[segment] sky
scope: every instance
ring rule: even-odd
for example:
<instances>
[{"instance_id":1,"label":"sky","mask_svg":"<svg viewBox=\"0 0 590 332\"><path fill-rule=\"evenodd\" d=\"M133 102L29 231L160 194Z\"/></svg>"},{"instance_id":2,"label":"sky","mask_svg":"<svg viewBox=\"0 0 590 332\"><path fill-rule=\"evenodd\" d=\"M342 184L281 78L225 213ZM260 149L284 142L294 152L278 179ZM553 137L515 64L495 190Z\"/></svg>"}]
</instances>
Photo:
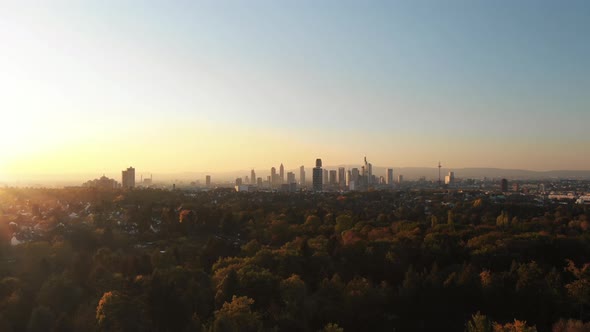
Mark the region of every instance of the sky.
<instances>
[{"instance_id":1,"label":"sky","mask_svg":"<svg viewBox=\"0 0 590 332\"><path fill-rule=\"evenodd\" d=\"M267 169L282 162L289 169L304 165L311 167L317 157L329 165L361 163L365 154L374 165L386 167L435 166L439 160L449 167L490 167L541 170L590 170L588 123L590 119L590 1L483 1L471 0L353 1L261 0L171 1L0 1L0 180L66 174L117 174L130 165L143 172L229 171L243 169Z\"/></svg>"}]
</instances>

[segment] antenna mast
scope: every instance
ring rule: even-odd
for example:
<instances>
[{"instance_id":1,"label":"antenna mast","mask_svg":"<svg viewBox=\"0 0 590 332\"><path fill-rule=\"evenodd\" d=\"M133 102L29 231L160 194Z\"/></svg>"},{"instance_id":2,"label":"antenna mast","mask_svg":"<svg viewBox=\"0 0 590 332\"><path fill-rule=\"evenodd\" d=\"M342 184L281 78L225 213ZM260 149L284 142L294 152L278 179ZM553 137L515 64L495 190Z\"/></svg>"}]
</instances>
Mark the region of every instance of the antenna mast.
<instances>
[{"instance_id":1,"label":"antenna mast","mask_svg":"<svg viewBox=\"0 0 590 332\"><path fill-rule=\"evenodd\" d=\"M441 185L441 167L442 167L440 162L439 160L438 167L438 182L440 188Z\"/></svg>"}]
</instances>

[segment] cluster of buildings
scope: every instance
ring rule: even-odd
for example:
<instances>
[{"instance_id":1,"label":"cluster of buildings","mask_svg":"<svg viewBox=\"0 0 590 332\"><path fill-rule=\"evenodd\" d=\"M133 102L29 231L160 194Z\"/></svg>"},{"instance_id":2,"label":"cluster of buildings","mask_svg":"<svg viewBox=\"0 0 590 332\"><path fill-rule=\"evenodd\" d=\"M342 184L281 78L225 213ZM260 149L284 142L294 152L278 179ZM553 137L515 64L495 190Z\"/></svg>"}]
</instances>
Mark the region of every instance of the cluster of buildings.
<instances>
[{"instance_id":1,"label":"cluster of buildings","mask_svg":"<svg viewBox=\"0 0 590 332\"><path fill-rule=\"evenodd\" d=\"M387 169L385 176L377 177L373 172L373 165L369 163L365 156L364 163L360 168L352 168L347 171L344 167L340 167L336 170L322 169L322 163L321 159L316 159L316 166L313 171L313 176L312 187L314 191L331 190L366 190L372 187L379 186L386 186L393 187L395 183L392 167ZM403 176L399 174L397 181L398 184L403 181Z\"/></svg>"},{"instance_id":2,"label":"cluster of buildings","mask_svg":"<svg viewBox=\"0 0 590 332\"><path fill-rule=\"evenodd\" d=\"M444 188L489 190L511 194L528 194L535 193L550 199L563 200L575 199L578 204L590 204L590 186L586 186L585 182L571 182L515 181L511 183L506 179L491 181L484 177L483 181L470 179L457 179L453 171L448 172L444 177L444 187L439 167L439 177L438 181L429 182L423 177L416 181L405 182L402 174L394 176L393 168L386 168L383 176L378 176L373 173L373 165L365 157L364 162L360 167L328 169L323 167L321 158L316 159L310 180L303 165L299 167L299 177L292 171L286 171L282 162L278 168L272 167L266 179L257 176L256 172L253 168L248 175L242 178L236 178L233 187L237 192L252 191L266 191L293 192L301 190L314 191L365 191L371 189L382 189L398 187L403 183L404 188L425 189L439 189ZM131 166L121 172L121 183L104 175L100 178L88 181L81 186L106 190L119 189L131 189L137 186L144 187L153 187L153 179L151 175L145 178L141 175L139 182L136 182L136 170ZM211 175L205 175L205 188L213 188Z\"/></svg>"},{"instance_id":3,"label":"cluster of buildings","mask_svg":"<svg viewBox=\"0 0 590 332\"><path fill-rule=\"evenodd\" d=\"M136 187L136 175L135 168L129 167L122 171L121 184L114 179L109 178L104 175L98 179L90 180L81 185L84 187L94 188L101 189L116 189L120 188L127 189L131 189ZM144 178L142 174L140 178L139 185L146 187L150 187L153 183L153 179L151 174L149 178L148 177Z\"/></svg>"},{"instance_id":4,"label":"cluster of buildings","mask_svg":"<svg viewBox=\"0 0 590 332\"><path fill-rule=\"evenodd\" d=\"M312 176L310 180L307 176L305 166L299 166L299 177L292 171L286 171L282 162L279 167L271 167L270 174L265 178L257 176L256 172L253 168L249 175L235 179L232 185L236 191L250 191L259 190L289 192L300 190L328 191L367 190L371 188L391 188L404 182L404 177L400 174L395 177L393 168L386 168L384 176L374 175L373 166L365 156L364 163L359 167L354 167L347 169L343 167L332 169L323 168L321 158L316 159L315 166L312 170ZM136 182L136 171L134 167L129 167L121 172L121 183L113 179L104 176L86 182L81 186L102 189L131 189L139 186L152 188L153 182L152 176L145 178L141 176L139 183ZM455 182L454 173L450 171L445 180L445 184L452 186ZM214 186L211 175L205 175L205 188L210 188ZM199 181L191 182L192 187L199 186Z\"/></svg>"},{"instance_id":5,"label":"cluster of buildings","mask_svg":"<svg viewBox=\"0 0 590 332\"><path fill-rule=\"evenodd\" d=\"M285 169L283 164L281 163L278 174L275 167L271 167L270 174L264 182L262 177L256 177L256 173L254 169L252 169L249 177L239 178L235 179L235 187L236 191L250 191L256 189L263 189L278 190L288 192L292 192L297 190L299 184L300 188L305 182L305 171L304 166L300 166L300 181L297 182L294 172L287 172L285 178Z\"/></svg>"},{"instance_id":6,"label":"cluster of buildings","mask_svg":"<svg viewBox=\"0 0 590 332\"><path fill-rule=\"evenodd\" d=\"M310 189L314 191L359 190L366 190L369 188L379 186L383 187L386 186L393 187L396 183L400 184L403 180L403 175L399 175L395 181L392 167L387 170L385 176L381 176L377 177L373 172L373 165L369 163L365 156L364 165L359 168L352 168L347 170L344 166L336 169L324 169L322 166L322 160L318 158L312 171L312 176L311 183L307 183L306 171L304 166L299 166L299 178L297 179L294 172L288 172L285 174L284 164L280 164L278 174L275 167L271 167L270 174L264 181L262 177L256 177L256 170L251 170L250 176L235 179L235 191L267 190L273 190L287 192L291 192L302 189Z\"/></svg>"},{"instance_id":7,"label":"cluster of buildings","mask_svg":"<svg viewBox=\"0 0 590 332\"><path fill-rule=\"evenodd\" d=\"M59 199L49 196L42 196L36 195L37 199L10 198L7 196L4 200L0 201L0 228L4 228L1 233L0 237L4 237L13 246L39 240L46 234L57 228L67 227L71 223L88 223L93 222L94 216L91 211L91 204L78 201L71 202Z\"/></svg>"},{"instance_id":8,"label":"cluster of buildings","mask_svg":"<svg viewBox=\"0 0 590 332\"><path fill-rule=\"evenodd\" d=\"M90 180L81 185L84 187L94 188L106 190L111 189L115 189L120 188L120 184L115 180L107 177L104 175L98 179Z\"/></svg>"}]
</instances>

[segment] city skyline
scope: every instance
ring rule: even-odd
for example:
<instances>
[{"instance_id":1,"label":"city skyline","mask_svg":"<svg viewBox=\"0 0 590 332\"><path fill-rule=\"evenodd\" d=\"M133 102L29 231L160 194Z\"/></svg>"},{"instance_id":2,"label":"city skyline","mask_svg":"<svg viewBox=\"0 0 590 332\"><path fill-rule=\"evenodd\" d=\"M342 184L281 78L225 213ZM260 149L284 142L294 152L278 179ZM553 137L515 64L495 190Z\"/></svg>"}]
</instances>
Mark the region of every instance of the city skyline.
<instances>
[{"instance_id":1,"label":"city skyline","mask_svg":"<svg viewBox=\"0 0 590 332\"><path fill-rule=\"evenodd\" d=\"M242 169L235 169L227 171L205 170L194 170L183 172L152 172L149 167L144 166L138 169L136 176L137 183L143 183L142 177L151 180L155 174L156 178L153 183L187 183L196 181L205 184L209 176L211 183L232 183L238 177L244 180L254 172L256 179L261 179L266 183L271 176L274 168L277 183L282 183L277 167L272 164L258 168ZM443 184L448 172L458 173L460 177L474 179L482 179L486 178L493 179L507 178L514 179L590 179L590 170L554 170L540 171L520 169L490 168L483 167L479 168L454 168L443 166L441 178ZM37 176L31 175L15 179L0 178L0 185L48 186L75 185L93 178L104 176L121 181L121 170L125 171L126 166L118 170L111 170L99 173L87 172L78 172ZM386 181L389 169L394 172L393 178L397 181L400 174L405 180L414 181L423 178L429 181L438 181L439 168L436 164L429 167L408 167L373 165L369 163L375 171L371 172L378 179L381 175ZM321 168L326 172L331 170L339 171L344 168L347 173L356 171L358 176L363 173L364 162L337 164L330 164ZM286 174L290 172L295 174L298 183L301 176L301 168L303 167L306 179L305 183L312 184L311 176L314 164L293 167L289 165L284 168Z\"/></svg>"},{"instance_id":2,"label":"city skyline","mask_svg":"<svg viewBox=\"0 0 590 332\"><path fill-rule=\"evenodd\" d=\"M590 170L586 124L590 121L590 47L582 31L590 31L590 3L583 1L554 2L550 1L489 2L455 0L443 3L432 1L371 2L327 1L320 3L310 1L286 2L253 1L247 3L216 1L151 3L119 2L58 2L35 4L17 2L2 4L0 38L4 46L0 62L0 108L4 117L0 135L0 182L61 178L81 174L113 176L129 164L154 174L192 172L230 172L253 169L266 171L268 165L290 165L284 169L295 173L303 163L311 180L313 161L320 156L326 165L356 164L357 156L370 155L372 164L382 167L434 167L439 160L445 160L445 169L480 167L535 170Z\"/></svg>"},{"instance_id":3,"label":"city skyline","mask_svg":"<svg viewBox=\"0 0 590 332\"><path fill-rule=\"evenodd\" d=\"M136 187L141 188L166 189L172 184L172 190L180 189L197 190L217 188L233 188L238 192L260 191L293 192L302 190L313 191L363 191L379 189L440 189L444 188L455 189L481 189L485 186L501 184L502 191L507 193L508 179L518 181L513 184L514 191L519 192L520 183L524 183L528 186L537 186L544 181L568 182L590 180L590 172L572 172L566 175L555 173L539 172L536 177L523 171L518 176L508 175L511 170L491 169L463 169L459 177L455 177L455 171L445 168L444 183L441 179L442 164L439 162L436 168L422 168L422 174L411 173L410 182L404 182L403 168L398 168L395 173L394 168L380 167L374 167L364 156L364 164L359 168L352 165L327 166L323 167L321 158L316 159L311 183L306 180L304 166L299 166L299 178L287 168L287 178L283 177L286 170L281 162L278 174L274 165L270 169L269 174L264 181L264 170L261 177L256 177L256 169L251 169L250 174L229 179L223 176L213 175L214 181L211 173L201 174L200 178L206 177L204 185L199 177L167 179L161 179L154 183L152 174L144 179L142 173L137 183L134 167L129 167L121 172L121 183L104 175L99 178L89 180L82 183L82 187L106 189L132 189ZM435 169L439 172L438 181L433 174ZM481 172L477 175L473 174L473 170ZM397 182L393 175L397 174ZM72 187L80 187L77 183Z\"/></svg>"}]
</instances>

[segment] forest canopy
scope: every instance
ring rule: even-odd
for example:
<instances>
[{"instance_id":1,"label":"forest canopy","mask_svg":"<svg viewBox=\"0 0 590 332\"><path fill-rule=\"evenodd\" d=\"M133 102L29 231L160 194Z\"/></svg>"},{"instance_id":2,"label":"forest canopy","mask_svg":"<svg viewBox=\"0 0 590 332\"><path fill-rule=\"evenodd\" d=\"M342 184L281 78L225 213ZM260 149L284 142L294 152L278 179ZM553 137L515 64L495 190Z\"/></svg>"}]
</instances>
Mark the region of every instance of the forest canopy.
<instances>
[{"instance_id":1,"label":"forest canopy","mask_svg":"<svg viewBox=\"0 0 590 332\"><path fill-rule=\"evenodd\" d=\"M0 189L0 331L393 331L589 331L590 307L590 208L569 202L498 199L480 191L386 191L338 193L239 193L221 190L194 192L154 190L104 191L93 189Z\"/></svg>"}]
</instances>

